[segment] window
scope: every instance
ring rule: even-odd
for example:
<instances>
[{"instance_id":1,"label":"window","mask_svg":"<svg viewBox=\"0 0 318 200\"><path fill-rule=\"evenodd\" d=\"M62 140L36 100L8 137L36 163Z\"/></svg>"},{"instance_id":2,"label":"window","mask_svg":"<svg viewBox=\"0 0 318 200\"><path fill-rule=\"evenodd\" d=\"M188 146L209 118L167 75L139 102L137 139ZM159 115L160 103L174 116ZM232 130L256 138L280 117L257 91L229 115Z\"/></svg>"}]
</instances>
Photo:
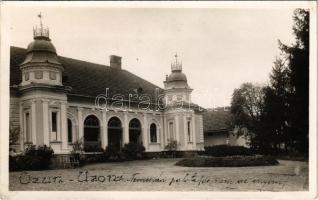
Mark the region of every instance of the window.
<instances>
[{"instance_id":1,"label":"window","mask_svg":"<svg viewBox=\"0 0 318 200\"><path fill-rule=\"evenodd\" d=\"M29 72L26 72L25 75L25 81L28 81L29 79Z\"/></svg>"},{"instance_id":2,"label":"window","mask_svg":"<svg viewBox=\"0 0 318 200\"><path fill-rule=\"evenodd\" d=\"M31 130L30 119L30 115L29 113L25 113L25 128L26 138L26 142L30 142L32 141L31 134Z\"/></svg>"},{"instance_id":3,"label":"window","mask_svg":"<svg viewBox=\"0 0 318 200\"><path fill-rule=\"evenodd\" d=\"M57 136L57 112L52 112L51 115L52 124L51 125L52 138L53 140L57 140L58 139Z\"/></svg>"},{"instance_id":4,"label":"window","mask_svg":"<svg viewBox=\"0 0 318 200\"><path fill-rule=\"evenodd\" d=\"M51 80L56 80L56 73L54 72L50 72L49 75Z\"/></svg>"},{"instance_id":5,"label":"window","mask_svg":"<svg viewBox=\"0 0 318 200\"><path fill-rule=\"evenodd\" d=\"M68 142L71 143L72 141L72 122L69 118L67 121L68 123Z\"/></svg>"},{"instance_id":6,"label":"window","mask_svg":"<svg viewBox=\"0 0 318 200\"><path fill-rule=\"evenodd\" d=\"M190 131L191 126L191 122L189 120L187 123L187 130L188 138L188 142L191 142L191 129Z\"/></svg>"},{"instance_id":7,"label":"window","mask_svg":"<svg viewBox=\"0 0 318 200\"><path fill-rule=\"evenodd\" d=\"M170 138L171 140L175 140L174 131L174 126L173 122L169 122L169 132Z\"/></svg>"},{"instance_id":8,"label":"window","mask_svg":"<svg viewBox=\"0 0 318 200\"><path fill-rule=\"evenodd\" d=\"M38 79L42 79L43 77L43 72L41 71L35 71L35 78Z\"/></svg>"},{"instance_id":9,"label":"window","mask_svg":"<svg viewBox=\"0 0 318 200\"><path fill-rule=\"evenodd\" d=\"M150 140L152 143L156 143L157 141L157 128L155 124L153 122L150 127Z\"/></svg>"}]
</instances>

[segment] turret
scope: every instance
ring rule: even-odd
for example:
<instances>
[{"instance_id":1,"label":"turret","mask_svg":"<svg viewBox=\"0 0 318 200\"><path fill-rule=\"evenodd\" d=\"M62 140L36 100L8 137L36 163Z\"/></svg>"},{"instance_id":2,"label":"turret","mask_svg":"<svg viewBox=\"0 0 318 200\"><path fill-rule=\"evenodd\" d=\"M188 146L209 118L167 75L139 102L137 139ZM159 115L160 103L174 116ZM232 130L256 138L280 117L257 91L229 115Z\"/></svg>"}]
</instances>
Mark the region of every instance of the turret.
<instances>
[{"instance_id":1,"label":"turret","mask_svg":"<svg viewBox=\"0 0 318 200\"><path fill-rule=\"evenodd\" d=\"M40 84L55 85L62 85L62 76L63 68L60 62L59 62L56 50L49 37L49 29L43 27L42 20L42 16L41 14L37 16L39 16L40 20L40 27L33 28L33 36L34 40L28 45L27 50L27 54L24 61L20 64L20 68L22 72L22 79L21 86L23 86L36 83Z\"/></svg>"}]
</instances>

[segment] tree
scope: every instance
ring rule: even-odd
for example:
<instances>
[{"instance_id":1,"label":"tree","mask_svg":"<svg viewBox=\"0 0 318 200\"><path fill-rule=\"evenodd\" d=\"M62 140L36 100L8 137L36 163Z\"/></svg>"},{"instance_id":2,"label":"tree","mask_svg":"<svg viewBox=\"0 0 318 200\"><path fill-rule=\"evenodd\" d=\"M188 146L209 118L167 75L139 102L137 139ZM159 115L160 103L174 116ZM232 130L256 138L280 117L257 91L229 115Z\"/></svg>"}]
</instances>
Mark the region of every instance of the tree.
<instances>
[{"instance_id":1,"label":"tree","mask_svg":"<svg viewBox=\"0 0 318 200\"><path fill-rule=\"evenodd\" d=\"M250 83L243 83L239 89L235 89L232 97L231 106L231 111L234 128L238 130L238 134L243 134L248 135L252 143L250 144L252 148L257 149L262 148L266 144L265 140L267 140L263 133L261 123L262 115L264 107L263 108L264 102L264 88L260 86L254 85Z\"/></svg>"},{"instance_id":2,"label":"tree","mask_svg":"<svg viewBox=\"0 0 318 200\"><path fill-rule=\"evenodd\" d=\"M276 152L281 150L281 144L285 144L285 149L289 139L287 132L287 112L288 108L289 88L289 79L288 74L289 72L284 60L280 58L276 58L272 71L270 75L270 85L264 89L265 96L264 101L264 110L262 120L263 127L265 131L271 133L272 137L272 145Z\"/></svg>"},{"instance_id":3,"label":"tree","mask_svg":"<svg viewBox=\"0 0 318 200\"><path fill-rule=\"evenodd\" d=\"M295 43L290 46L284 44L280 42L280 48L283 53L287 61L288 75L290 83L289 90L290 91L289 96L287 100L288 108L288 117L287 121L288 125L288 132L290 139L290 145L297 150L303 153L308 154L309 130L309 11L302 9L295 9L293 18L294 20L293 33L295 36Z\"/></svg>"}]
</instances>

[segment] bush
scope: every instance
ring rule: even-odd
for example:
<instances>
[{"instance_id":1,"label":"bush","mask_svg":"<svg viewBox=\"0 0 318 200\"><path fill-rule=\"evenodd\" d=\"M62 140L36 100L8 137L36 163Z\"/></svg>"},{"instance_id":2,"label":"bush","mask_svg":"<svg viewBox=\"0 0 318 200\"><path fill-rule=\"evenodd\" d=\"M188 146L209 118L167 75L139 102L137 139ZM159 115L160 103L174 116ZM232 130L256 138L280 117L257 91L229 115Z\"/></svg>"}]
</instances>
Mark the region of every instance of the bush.
<instances>
[{"instance_id":1,"label":"bush","mask_svg":"<svg viewBox=\"0 0 318 200\"><path fill-rule=\"evenodd\" d=\"M132 160L143 159L144 157L144 153L145 149L143 145L139 143L129 142L131 143L125 144L125 146L121 149L116 148L118 147L112 146L107 146L105 152L104 151L104 156L107 160L116 161L121 161Z\"/></svg>"},{"instance_id":2,"label":"bush","mask_svg":"<svg viewBox=\"0 0 318 200\"><path fill-rule=\"evenodd\" d=\"M122 150L122 151L126 157L127 160L133 160L145 158L143 154L145 150L145 148L142 144L138 143L131 142L127 144L125 144L125 145Z\"/></svg>"},{"instance_id":3,"label":"bush","mask_svg":"<svg viewBox=\"0 0 318 200\"><path fill-rule=\"evenodd\" d=\"M46 145L37 147L37 149L35 145L30 145L32 146L27 147L23 153L22 155L12 156L9 157L9 167L10 171L27 170L42 170L49 169L54 152L51 147L47 147Z\"/></svg>"},{"instance_id":4,"label":"bush","mask_svg":"<svg viewBox=\"0 0 318 200\"><path fill-rule=\"evenodd\" d=\"M279 164L277 160L272 157L268 156L263 156L257 155L259 156L238 156L216 157L199 157L182 159L175 164L179 166L194 167L236 167L257 166L264 166L275 165Z\"/></svg>"},{"instance_id":5,"label":"bush","mask_svg":"<svg viewBox=\"0 0 318 200\"><path fill-rule=\"evenodd\" d=\"M225 156L244 155L249 156L254 155L254 153L251 149L241 146L237 146L221 145L217 145L215 146L211 146L205 147L205 151L204 154L210 156L221 157Z\"/></svg>"}]
</instances>

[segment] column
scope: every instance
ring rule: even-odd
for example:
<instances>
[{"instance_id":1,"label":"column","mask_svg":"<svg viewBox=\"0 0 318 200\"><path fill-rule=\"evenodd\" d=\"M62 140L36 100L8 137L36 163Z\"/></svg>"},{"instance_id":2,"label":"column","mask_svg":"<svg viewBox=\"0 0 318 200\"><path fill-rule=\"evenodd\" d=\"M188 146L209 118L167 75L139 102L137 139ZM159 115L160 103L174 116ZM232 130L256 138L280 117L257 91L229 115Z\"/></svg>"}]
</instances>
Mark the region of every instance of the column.
<instances>
[{"instance_id":1,"label":"column","mask_svg":"<svg viewBox=\"0 0 318 200\"><path fill-rule=\"evenodd\" d=\"M50 145L49 132L49 108L48 103L50 102L46 99L44 99L42 100L43 106L43 132L44 144L48 146Z\"/></svg>"},{"instance_id":2,"label":"column","mask_svg":"<svg viewBox=\"0 0 318 200\"><path fill-rule=\"evenodd\" d=\"M180 136L179 131L179 115L180 114L176 113L175 118L175 124L176 136L175 134L177 142L180 142L180 139L179 134Z\"/></svg>"},{"instance_id":3,"label":"column","mask_svg":"<svg viewBox=\"0 0 318 200\"><path fill-rule=\"evenodd\" d=\"M67 113L66 102L61 102L61 134L62 144L62 148L63 150L67 150L68 148L68 141L67 124Z\"/></svg>"},{"instance_id":4,"label":"column","mask_svg":"<svg viewBox=\"0 0 318 200\"><path fill-rule=\"evenodd\" d=\"M101 142L102 148L106 148L107 145L108 147L108 132L107 121L106 110L103 110L102 113L102 127Z\"/></svg>"},{"instance_id":5,"label":"column","mask_svg":"<svg viewBox=\"0 0 318 200\"><path fill-rule=\"evenodd\" d=\"M125 110L124 115L124 119L123 130L124 128L123 133L123 145L129 143L129 125L127 113Z\"/></svg>"},{"instance_id":6,"label":"column","mask_svg":"<svg viewBox=\"0 0 318 200\"><path fill-rule=\"evenodd\" d=\"M192 139L193 143L193 149L196 149L196 131L195 118L195 114L193 111L192 118L192 133L193 141Z\"/></svg>"},{"instance_id":7,"label":"column","mask_svg":"<svg viewBox=\"0 0 318 200\"><path fill-rule=\"evenodd\" d=\"M31 122L32 138L32 142L35 146L37 144L36 137L36 100L32 100L31 103L31 116L32 124Z\"/></svg>"},{"instance_id":8,"label":"column","mask_svg":"<svg viewBox=\"0 0 318 200\"><path fill-rule=\"evenodd\" d=\"M164 128L165 134L164 132L165 136L165 139L164 137L165 144L168 144L168 138L170 138L170 136L168 128L169 124L168 125L167 115L162 116L164 117Z\"/></svg>"},{"instance_id":9,"label":"column","mask_svg":"<svg viewBox=\"0 0 318 200\"><path fill-rule=\"evenodd\" d=\"M146 149L148 149L148 126L147 117L147 113L143 113L143 124L144 124L142 133L143 135L142 134L143 138L142 136L143 140L143 144Z\"/></svg>"},{"instance_id":10,"label":"column","mask_svg":"<svg viewBox=\"0 0 318 200\"><path fill-rule=\"evenodd\" d=\"M82 137L84 136L83 131L83 121L82 117L83 118L82 114L83 108L79 108L77 109L78 113L78 140L81 141L82 139L82 142L84 138Z\"/></svg>"},{"instance_id":11,"label":"column","mask_svg":"<svg viewBox=\"0 0 318 200\"><path fill-rule=\"evenodd\" d=\"M164 122L163 117L165 115L161 115L160 118L160 126L159 130L160 138L161 147L163 150L165 146L165 142L164 144L165 138L163 137L165 137L164 133L165 133L164 129L164 125L163 120Z\"/></svg>"}]
</instances>

